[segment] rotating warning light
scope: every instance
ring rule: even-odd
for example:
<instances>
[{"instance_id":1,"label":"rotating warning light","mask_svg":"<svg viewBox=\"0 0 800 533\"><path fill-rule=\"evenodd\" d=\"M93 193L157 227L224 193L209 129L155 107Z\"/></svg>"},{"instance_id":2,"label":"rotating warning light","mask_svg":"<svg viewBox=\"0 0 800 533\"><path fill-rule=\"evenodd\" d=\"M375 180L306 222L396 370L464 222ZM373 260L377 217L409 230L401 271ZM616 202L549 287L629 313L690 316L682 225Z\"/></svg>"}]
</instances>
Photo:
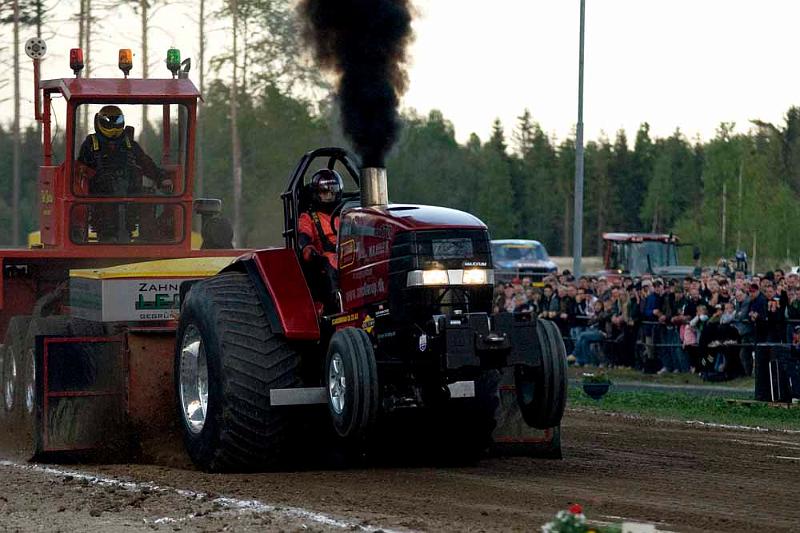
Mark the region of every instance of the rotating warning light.
<instances>
[{"instance_id":1,"label":"rotating warning light","mask_svg":"<svg viewBox=\"0 0 800 533\"><path fill-rule=\"evenodd\" d=\"M124 74L127 79L129 73L133 66L132 61L132 51L129 49L120 49L118 57L118 64L119 68Z\"/></svg>"},{"instance_id":2,"label":"rotating warning light","mask_svg":"<svg viewBox=\"0 0 800 533\"><path fill-rule=\"evenodd\" d=\"M170 48L167 52L166 65L169 71L172 73L173 77L176 77L180 68L181 63L181 59L180 50L175 48Z\"/></svg>"},{"instance_id":3,"label":"rotating warning light","mask_svg":"<svg viewBox=\"0 0 800 533\"><path fill-rule=\"evenodd\" d=\"M83 56L82 49L78 48L70 49L69 55L70 63L70 67L76 77L79 76L80 71L84 68L84 61Z\"/></svg>"}]
</instances>

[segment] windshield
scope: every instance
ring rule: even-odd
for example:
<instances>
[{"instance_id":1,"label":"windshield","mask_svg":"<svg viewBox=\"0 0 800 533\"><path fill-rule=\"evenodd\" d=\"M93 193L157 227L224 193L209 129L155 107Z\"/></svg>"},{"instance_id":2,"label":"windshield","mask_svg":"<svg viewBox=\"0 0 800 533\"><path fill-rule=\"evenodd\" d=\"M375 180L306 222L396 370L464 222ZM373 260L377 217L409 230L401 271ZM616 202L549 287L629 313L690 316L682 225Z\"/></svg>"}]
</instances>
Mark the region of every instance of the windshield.
<instances>
[{"instance_id":1,"label":"windshield","mask_svg":"<svg viewBox=\"0 0 800 533\"><path fill-rule=\"evenodd\" d=\"M624 255L627 259L627 268L622 268L634 275L638 275L660 267L674 266L678 264L677 259L677 248L675 244L655 241L645 241L637 243L623 243L620 247L626 249Z\"/></svg>"},{"instance_id":2,"label":"windshield","mask_svg":"<svg viewBox=\"0 0 800 533\"><path fill-rule=\"evenodd\" d=\"M546 250L541 244L533 243L523 243L519 244L494 244L492 252L495 260L504 261L545 261L549 259Z\"/></svg>"}]
</instances>

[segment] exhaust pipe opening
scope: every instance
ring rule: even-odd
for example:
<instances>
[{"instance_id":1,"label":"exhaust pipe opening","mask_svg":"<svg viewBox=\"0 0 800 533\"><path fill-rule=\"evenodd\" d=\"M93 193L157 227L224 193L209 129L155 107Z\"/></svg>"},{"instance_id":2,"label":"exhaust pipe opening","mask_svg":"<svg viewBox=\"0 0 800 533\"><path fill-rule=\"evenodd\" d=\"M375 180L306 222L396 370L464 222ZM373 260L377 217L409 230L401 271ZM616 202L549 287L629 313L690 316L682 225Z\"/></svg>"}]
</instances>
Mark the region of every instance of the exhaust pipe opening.
<instances>
[{"instance_id":1,"label":"exhaust pipe opening","mask_svg":"<svg viewBox=\"0 0 800 533\"><path fill-rule=\"evenodd\" d=\"M386 169L381 167L366 167L361 169L361 207L382 206L388 205L388 197L387 174Z\"/></svg>"}]
</instances>

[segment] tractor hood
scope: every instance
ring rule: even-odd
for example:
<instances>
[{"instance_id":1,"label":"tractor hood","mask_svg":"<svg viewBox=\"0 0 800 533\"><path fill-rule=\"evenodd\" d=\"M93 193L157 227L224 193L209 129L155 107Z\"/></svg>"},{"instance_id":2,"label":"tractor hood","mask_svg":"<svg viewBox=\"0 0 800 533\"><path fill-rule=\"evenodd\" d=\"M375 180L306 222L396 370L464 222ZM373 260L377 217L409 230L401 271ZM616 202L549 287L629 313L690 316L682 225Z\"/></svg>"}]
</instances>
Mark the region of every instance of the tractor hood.
<instances>
[{"instance_id":1,"label":"tractor hood","mask_svg":"<svg viewBox=\"0 0 800 533\"><path fill-rule=\"evenodd\" d=\"M504 261L495 261L495 268L508 269L543 269L549 271L553 271L557 270L557 266L552 260L508 260Z\"/></svg>"},{"instance_id":2,"label":"tractor hood","mask_svg":"<svg viewBox=\"0 0 800 533\"><path fill-rule=\"evenodd\" d=\"M466 212L448 208L433 206L401 204L391 204L387 206L379 206L368 208L363 208L363 212L372 212L392 220L393 223L405 230L421 230L448 227L486 229L486 225L478 218Z\"/></svg>"},{"instance_id":3,"label":"tractor hood","mask_svg":"<svg viewBox=\"0 0 800 533\"><path fill-rule=\"evenodd\" d=\"M682 266L672 265L674 266L656 267L653 268L653 275L665 278L682 278L695 275L695 267L689 266Z\"/></svg>"}]
</instances>

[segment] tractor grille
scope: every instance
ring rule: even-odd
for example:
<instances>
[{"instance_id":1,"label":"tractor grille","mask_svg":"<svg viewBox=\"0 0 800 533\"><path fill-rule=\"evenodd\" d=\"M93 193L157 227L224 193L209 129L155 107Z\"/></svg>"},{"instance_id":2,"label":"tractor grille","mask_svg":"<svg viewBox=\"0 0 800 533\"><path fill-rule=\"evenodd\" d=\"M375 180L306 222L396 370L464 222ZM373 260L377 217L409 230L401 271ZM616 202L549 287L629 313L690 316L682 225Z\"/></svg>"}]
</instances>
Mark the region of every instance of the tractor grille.
<instances>
[{"instance_id":1,"label":"tractor grille","mask_svg":"<svg viewBox=\"0 0 800 533\"><path fill-rule=\"evenodd\" d=\"M450 229L400 233L396 236L392 247L389 276L392 314L397 317L404 315L412 321L429 319L433 314L448 313L454 308L475 312L487 312L491 309L492 286L485 286L445 288L439 287L406 287L408 272L413 270L438 269L462 269L466 264L491 268L492 263L489 237L485 230L475 229Z\"/></svg>"}]
</instances>

